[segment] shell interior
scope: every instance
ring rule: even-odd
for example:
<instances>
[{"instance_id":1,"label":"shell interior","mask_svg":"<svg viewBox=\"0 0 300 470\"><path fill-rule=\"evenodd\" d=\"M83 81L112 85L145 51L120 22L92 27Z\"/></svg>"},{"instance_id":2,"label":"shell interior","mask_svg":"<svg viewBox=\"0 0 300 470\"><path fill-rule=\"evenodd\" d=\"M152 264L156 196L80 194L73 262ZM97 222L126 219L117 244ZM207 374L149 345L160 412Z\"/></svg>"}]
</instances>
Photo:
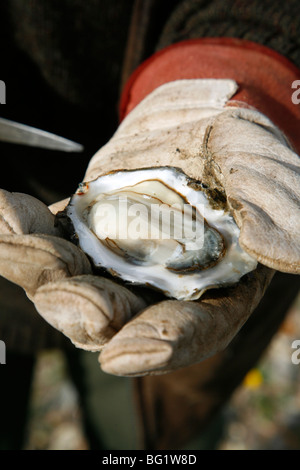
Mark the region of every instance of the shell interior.
<instances>
[{"instance_id":1,"label":"shell interior","mask_svg":"<svg viewBox=\"0 0 300 470\"><path fill-rule=\"evenodd\" d=\"M239 230L232 216L226 211L213 209L205 193L189 183L192 181L180 170L168 166L130 171L118 171L101 176L93 181L81 184L67 207L67 214L71 219L81 247L91 258L96 266L105 268L112 274L130 282L154 287L164 292L167 296L182 300L193 300L199 298L204 291L209 288L236 283L243 275L256 268L257 262L241 248L238 242Z\"/></svg>"}]
</instances>

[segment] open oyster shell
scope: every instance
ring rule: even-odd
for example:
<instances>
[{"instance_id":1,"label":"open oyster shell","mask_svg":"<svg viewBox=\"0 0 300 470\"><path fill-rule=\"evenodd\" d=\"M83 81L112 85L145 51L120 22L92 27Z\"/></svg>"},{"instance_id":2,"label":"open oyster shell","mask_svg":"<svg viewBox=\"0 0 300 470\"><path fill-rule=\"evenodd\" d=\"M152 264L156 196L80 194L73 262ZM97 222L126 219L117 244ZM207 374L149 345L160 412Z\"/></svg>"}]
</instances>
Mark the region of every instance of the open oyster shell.
<instances>
[{"instance_id":1,"label":"open oyster shell","mask_svg":"<svg viewBox=\"0 0 300 470\"><path fill-rule=\"evenodd\" d=\"M89 255L95 265L107 269L111 274L131 283L147 285L163 291L167 296L182 300L196 300L207 289L236 283L245 274L256 268L257 262L241 248L238 241L239 229L225 206L216 208L207 195L204 186L188 177L179 169L170 167L157 167L144 169L117 171L106 174L90 182L81 184L66 209L66 214L71 220L80 246L85 253Z\"/></svg>"}]
</instances>

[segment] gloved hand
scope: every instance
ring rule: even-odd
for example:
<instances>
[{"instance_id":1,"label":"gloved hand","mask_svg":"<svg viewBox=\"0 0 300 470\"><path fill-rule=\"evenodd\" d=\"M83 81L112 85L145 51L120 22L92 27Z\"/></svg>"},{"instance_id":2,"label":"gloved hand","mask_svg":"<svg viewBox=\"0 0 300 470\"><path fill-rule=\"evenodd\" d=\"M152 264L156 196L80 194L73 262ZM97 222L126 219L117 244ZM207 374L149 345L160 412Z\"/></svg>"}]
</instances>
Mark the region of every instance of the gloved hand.
<instances>
[{"instance_id":1,"label":"gloved hand","mask_svg":"<svg viewBox=\"0 0 300 470\"><path fill-rule=\"evenodd\" d=\"M93 274L90 262L80 249L62 237L59 227L54 227L54 216L46 206L29 196L2 192L0 203L0 274L23 287L41 315L51 324L70 338L76 346L93 351L102 349L99 360L104 371L118 375L131 376L166 372L198 362L225 348L257 306L274 274L274 269L299 274L300 268L299 240L300 236L299 215L300 188L299 181L299 158L291 149L282 133L263 115L252 109L227 107L227 102L235 93L237 86L232 80L183 80L169 83L158 88L138 105L125 119L112 139L91 160L85 178L85 182L117 168L128 169L166 165L179 167L189 176L198 180L226 196L228 205L240 229L240 245L260 262L257 269L247 275L235 286L207 291L199 301L164 300L153 304L155 296L143 298L132 289ZM63 207L63 203L51 208L54 213Z\"/></svg>"}]
</instances>

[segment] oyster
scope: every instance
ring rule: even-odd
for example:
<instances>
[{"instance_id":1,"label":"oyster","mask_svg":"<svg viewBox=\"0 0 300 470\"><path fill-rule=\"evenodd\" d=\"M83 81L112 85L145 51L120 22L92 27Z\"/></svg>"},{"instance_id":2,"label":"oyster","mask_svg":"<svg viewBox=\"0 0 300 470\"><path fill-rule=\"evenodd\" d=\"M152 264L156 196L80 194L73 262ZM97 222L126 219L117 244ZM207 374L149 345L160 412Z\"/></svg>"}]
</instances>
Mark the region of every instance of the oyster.
<instances>
[{"instance_id":1,"label":"oyster","mask_svg":"<svg viewBox=\"0 0 300 470\"><path fill-rule=\"evenodd\" d=\"M233 218L225 208L213 208L200 182L196 184L180 170L172 167L157 167L144 169L116 171L109 173L87 183L81 183L66 209L67 216L71 219L80 247L92 260L95 265L106 269L112 274L132 283L147 285L163 291L167 296L182 300L193 300L199 298L205 290L235 283L245 274L256 268L257 262L238 245L239 229Z\"/></svg>"}]
</instances>

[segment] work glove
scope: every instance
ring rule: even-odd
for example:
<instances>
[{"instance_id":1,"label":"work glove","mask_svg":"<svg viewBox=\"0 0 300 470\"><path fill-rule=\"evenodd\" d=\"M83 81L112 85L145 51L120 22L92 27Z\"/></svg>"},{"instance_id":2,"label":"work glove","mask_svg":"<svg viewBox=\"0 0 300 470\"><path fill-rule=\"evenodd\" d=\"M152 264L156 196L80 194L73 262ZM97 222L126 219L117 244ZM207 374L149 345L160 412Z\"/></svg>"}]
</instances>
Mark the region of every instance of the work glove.
<instances>
[{"instance_id":1,"label":"work glove","mask_svg":"<svg viewBox=\"0 0 300 470\"><path fill-rule=\"evenodd\" d=\"M261 300L276 270L298 274L300 269L299 158L281 131L266 117L257 111L238 103L229 102L239 88L233 80L221 79L179 80L160 86L133 109L123 121L113 137L91 160L84 178L86 182L113 170L166 166L178 167L190 177L199 180L213 192L223 197L240 230L239 243L244 250L259 262L257 268L245 276L235 285L207 291L199 300L181 301L158 297L156 293L100 276L80 248L65 238L65 233L59 222L67 201L63 201L49 208L30 196L2 191L0 202L0 274L23 287L39 313L54 327L69 337L75 346L92 351L101 351L99 358L102 370L116 375L133 376L164 373L199 362L226 348Z\"/></svg>"}]
</instances>

